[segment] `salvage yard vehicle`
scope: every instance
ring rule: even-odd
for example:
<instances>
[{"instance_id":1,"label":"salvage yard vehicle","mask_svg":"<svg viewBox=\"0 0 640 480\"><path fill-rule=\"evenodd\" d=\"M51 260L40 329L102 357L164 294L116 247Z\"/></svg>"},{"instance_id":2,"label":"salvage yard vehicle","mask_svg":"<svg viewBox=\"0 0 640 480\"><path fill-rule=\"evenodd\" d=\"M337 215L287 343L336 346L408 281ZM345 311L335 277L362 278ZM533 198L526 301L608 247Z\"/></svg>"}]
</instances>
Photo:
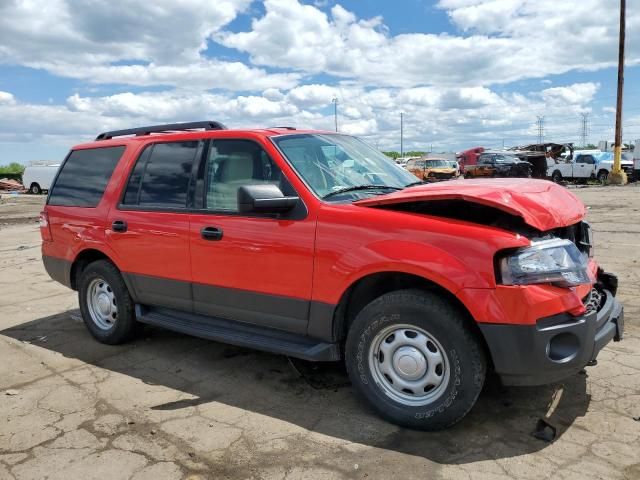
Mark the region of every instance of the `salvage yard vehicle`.
<instances>
[{"instance_id":1,"label":"salvage yard vehicle","mask_svg":"<svg viewBox=\"0 0 640 480\"><path fill-rule=\"evenodd\" d=\"M430 158L428 159L420 158L418 159L413 159L408 161L405 168L411 173L421 180L427 181L442 180L447 180L456 177L457 169L450 161L438 158Z\"/></svg>"},{"instance_id":2,"label":"salvage yard vehicle","mask_svg":"<svg viewBox=\"0 0 640 480\"><path fill-rule=\"evenodd\" d=\"M531 177L532 173L532 167L530 163L519 159L516 155L503 152L488 152L484 151L479 157L476 165L465 166L465 178L484 177Z\"/></svg>"},{"instance_id":3,"label":"salvage yard vehicle","mask_svg":"<svg viewBox=\"0 0 640 480\"><path fill-rule=\"evenodd\" d=\"M32 194L39 194L45 191L48 191L54 179L60 165L61 164L56 164L52 165L37 165L27 166L24 171L22 179L22 182L25 188Z\"/></svg>"},{"instance_id":4,"label":"salvage yard vehicle","mask_svg":"<svg viewBox=\"0 0 640 480\"><path fill-rule=\"evenodd\" d=\"M50 277L77 291L82 317L90 333L101 343L118 344L133 339L143 323L209 339L315 361L344 361L356 394L386 419L406 427L429 430L449 427L464 417L475 404L490 368L508 385L540 385L575 374L592 361L609 341L622 339L624 328L623 306L616 300L617 278L597 266L584 204L569 191L549 181L526 179L475 180L426 184L356 137L336 133L285 128L229 130L216 121L153 126L101 133L95 141L73 147L60 169L40 218L43 262Z\"/></svg>"},{"instance_id":5,"label":"salvage yard vehicle","mask_svg":"<svg viewBox=\"0 0 640 480\"><path fill-rule=\"evenodd\" d=\"M459 165L461 173L464 174L464 171L467 165L477 165L477 160L480 155L485 149L479 146L460 152L456 154L456 159Z\"/></svg>"},{"instance_id":6,"label":"salvage yard vehicle","mask_svg":"<svg viewBox=\"0 0 640 480\"><path fill-rule=\"evenodd\" d=\"M604 183L613 167L613 155L609 152L591 152L587 153L575 152L574 157L563 161L557 161L557 163L551 163L548 168L548 175L554 182L559 183L565 180L577 180L596 179L602 183ZM633 161L623 158L621 165L629 177L633 176Z\"/></svg>"}]
</instances>

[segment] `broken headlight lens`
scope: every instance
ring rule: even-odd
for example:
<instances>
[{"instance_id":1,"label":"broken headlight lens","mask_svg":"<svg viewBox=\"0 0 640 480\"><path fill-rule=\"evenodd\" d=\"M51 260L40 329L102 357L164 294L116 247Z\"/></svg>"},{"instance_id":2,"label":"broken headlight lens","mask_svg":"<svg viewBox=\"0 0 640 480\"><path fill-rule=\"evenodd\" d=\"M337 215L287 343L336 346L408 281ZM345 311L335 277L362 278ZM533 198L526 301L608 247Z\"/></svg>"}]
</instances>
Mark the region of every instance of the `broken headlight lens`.
<instances>
[{"instance_id":1,"label":"broken headlight lens","mask_svg":"<svg viewBox=\"0 0 640 480\"><path fill-rule=\"evenodd\" d=\"M549 283L562 287L568 287L591 283L588 271L588 256L578 250L575 244L568 240L558 239L551 239L533 242L531 246L518 251L513 254L500 259L499 264L502 282L506 285L519 285Z\"/></svg>"}]
</instances>

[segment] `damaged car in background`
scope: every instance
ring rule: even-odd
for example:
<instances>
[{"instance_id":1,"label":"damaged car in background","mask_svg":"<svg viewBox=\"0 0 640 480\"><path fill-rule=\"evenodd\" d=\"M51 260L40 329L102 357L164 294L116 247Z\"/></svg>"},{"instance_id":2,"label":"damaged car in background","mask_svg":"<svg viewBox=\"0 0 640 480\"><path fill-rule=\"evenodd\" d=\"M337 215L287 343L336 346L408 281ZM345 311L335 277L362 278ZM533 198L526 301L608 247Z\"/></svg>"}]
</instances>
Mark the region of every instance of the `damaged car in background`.
<instances>
[{"instance_id":1,"label":"damaged car in background","mask_svg":"<svg viewBox=\"0 0 640 480\"><path fill-rule=\"evenodd\" d=\"M428 430L447 428L462 419L476 403L489 370L494 370L506 385L538 385L558 381L592 363L605 345L624 336L624 310L616 298L617 278L598 267L584 204L569 191L549 181L514 178L426 184L359 139L344 134L283 128L228 130L218 122L194 122L101 133L96 140L73 148L58 173L40 220L43 261L49 276L77 291L83 320L96 341L114 345L133 339L143 323L209 339L315 361L344 361L355 393L383 417L402 426Z\"/></svg>"},{"instance_id":2,"label":"damaged car in background","mask_svg":"<svg viewBox=\"0 0 640 480\"><path fill-rule=\"evenodd\" d=\"M456 162L440 158L421 158L417 159L413 159L408 161L405 167L407 171L413 174L421 180L426 181L447 180L455 178L459 175L459 169Z\"/></svg>"},{"instance_id":3,"label":"damaged car in background","mask_svg":"<svg viewBox=\"0 0 640 480\"><path fill-rule=\"evenodd\" d=\"M476 165L469 165L465 166L465 178L490 177L522 177L526 178L532 176L532 167L530 163L521 159L516 155L507 152L499 151L486 151L480 154Z\"/></svg>"}]
</instances>

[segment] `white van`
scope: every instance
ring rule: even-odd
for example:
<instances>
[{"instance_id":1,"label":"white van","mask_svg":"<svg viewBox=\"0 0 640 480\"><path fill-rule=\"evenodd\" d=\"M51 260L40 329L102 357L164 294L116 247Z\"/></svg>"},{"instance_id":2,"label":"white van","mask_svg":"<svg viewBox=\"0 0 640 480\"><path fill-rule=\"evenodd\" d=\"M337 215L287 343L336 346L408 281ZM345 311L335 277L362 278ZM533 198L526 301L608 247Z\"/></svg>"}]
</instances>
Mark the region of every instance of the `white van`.
<instances>
[{"instance_id":1,"label":"white van","mask_svg":"<svg viewBox=\"0 0 640 480\"><path fill-rule=\"evenodd\" d=\"M56 164L52 165L43 165L27 166L24 170L22 184L33 194L39 194L44 191L48 191L54 179L60 165L61 164Z\"/></svg>"}]
</instances>

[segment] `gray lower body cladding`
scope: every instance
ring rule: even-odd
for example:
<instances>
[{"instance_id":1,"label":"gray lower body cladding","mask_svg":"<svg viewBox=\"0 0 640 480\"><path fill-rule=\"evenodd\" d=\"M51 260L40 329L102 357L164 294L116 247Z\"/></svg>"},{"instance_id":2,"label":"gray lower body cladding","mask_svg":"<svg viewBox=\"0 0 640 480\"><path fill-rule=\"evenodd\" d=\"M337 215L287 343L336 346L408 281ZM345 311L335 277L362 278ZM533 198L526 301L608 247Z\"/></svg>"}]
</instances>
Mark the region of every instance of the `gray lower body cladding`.
<instances>
[{"instance_id":1,"label":"gray lower body cladding","mask_svg":"<svg viewBox=\"0 0 640 480\"><path fill-rule=\"evenodd\" d=\"M604 290L605 299L599 310L578 317L562 314L540 320L536 325L529 326L515 325L479 324L492 356L495 369L505 385L542 385L561 380L578 372L596 358L601 349L612 340L621 340L624 328L624 311L622 306L609 291Z\"/></svg>"}]
</instances>

